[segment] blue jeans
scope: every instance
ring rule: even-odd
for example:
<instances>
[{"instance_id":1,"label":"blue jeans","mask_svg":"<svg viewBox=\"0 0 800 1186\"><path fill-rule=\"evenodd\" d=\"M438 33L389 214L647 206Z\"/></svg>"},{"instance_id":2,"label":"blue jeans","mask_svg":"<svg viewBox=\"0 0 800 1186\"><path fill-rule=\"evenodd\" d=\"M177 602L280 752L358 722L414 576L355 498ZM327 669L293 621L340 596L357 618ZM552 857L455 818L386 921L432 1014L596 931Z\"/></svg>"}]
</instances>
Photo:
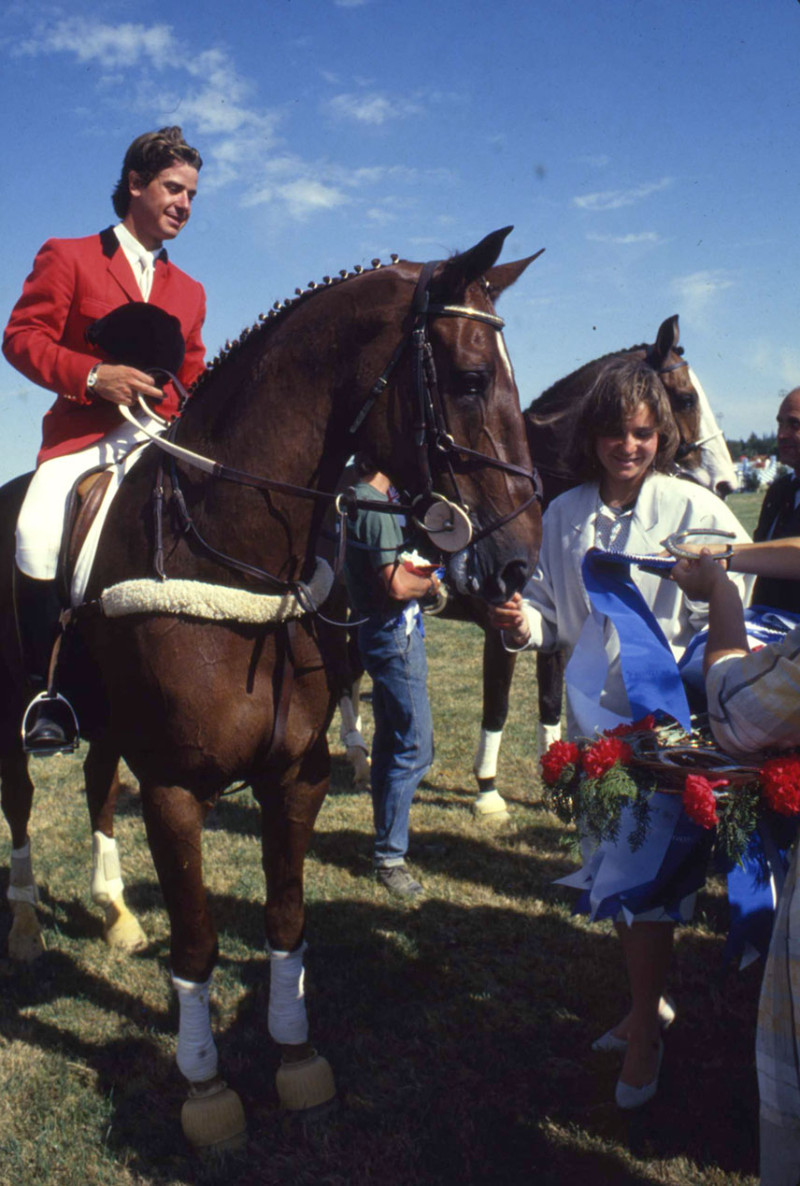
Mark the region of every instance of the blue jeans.
<instances>
[{"instance_id":1,"label":"blue jeans","mask_svg":"<svg viewBox=\"0 0 800 1186\"><path fill-rule=\"evenodd\" d=\"M427 691L427 663L423 638L417 626L407 635L403 616L389 621L370 619L358 628L358 642L362 660L373 682L374 737L372 751L371 781L375 832L374 865L389 867L403 864L408 848L409 812L414 793L433 761L433 725Z\"/></svg>"}]
</instances>

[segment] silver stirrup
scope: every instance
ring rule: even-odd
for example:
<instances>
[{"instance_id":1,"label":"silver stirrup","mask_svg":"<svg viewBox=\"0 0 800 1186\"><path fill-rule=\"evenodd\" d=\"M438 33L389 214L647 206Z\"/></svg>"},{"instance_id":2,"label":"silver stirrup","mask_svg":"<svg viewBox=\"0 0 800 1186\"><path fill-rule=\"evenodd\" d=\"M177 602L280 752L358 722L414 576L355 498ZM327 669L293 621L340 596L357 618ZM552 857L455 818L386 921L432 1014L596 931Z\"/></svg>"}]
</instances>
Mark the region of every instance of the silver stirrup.
<instances>
[{"instance_id":1,"label":"silver stirrup","mask_svg":"<svg viewBox=\"0 0 800 1186\"><path fill-rule=\"evenodd\" d=\"M45 690L36 695L29 703L23 717L21 728L21 739L24 752L34 757L47 757L57 753L74 753L78 748L80 739L78 722L75 712L68 700L58 692L50 693ZM72 740L60 745L55 745L50 748L44 747L30 748L26 743L29 721L32 712L41 702L56 702L65 706L71 722L71 727Z\"/></svg>"}]
</instances>

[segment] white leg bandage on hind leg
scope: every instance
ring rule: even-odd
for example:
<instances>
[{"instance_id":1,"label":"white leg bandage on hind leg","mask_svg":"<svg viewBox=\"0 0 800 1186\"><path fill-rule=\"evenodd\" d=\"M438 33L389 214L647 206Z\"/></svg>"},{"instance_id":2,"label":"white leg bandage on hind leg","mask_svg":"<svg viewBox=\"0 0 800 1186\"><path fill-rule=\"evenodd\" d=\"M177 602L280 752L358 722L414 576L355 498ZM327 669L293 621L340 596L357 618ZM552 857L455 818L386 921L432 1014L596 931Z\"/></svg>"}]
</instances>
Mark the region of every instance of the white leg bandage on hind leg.
<instances>
[{"instance_id":1,"label":"white leg bandage on hind leg","mask_svg":"<svg viewBox=\"0 0 800 1186\"><path fill-rule=\"evenodd\" d=\"M359 699L359 687L360 681L356 681L352 687L350 695L343 695L340 699L338 704L341 719L340 738L343 744L348 748L361 747L366 753L367 747L361 732L361 717L358 709Z\"/></svg>"},{"instance_id":2,"label":"white leg bandage on hind leg","mask_svg":"<svg viewBox=\"0 0 800 1186\"><path fill-rule=\"evenodd\" d=\"M496 777L498 756L502 738L502 731L489 731L482 727L478 746L473 763L473 771L478 779L492 778Z\"/></svg>"},{"instance_id":3,"label":"white leg bandage on hind leg","mask_svg":"<svg viewBox=\"0 0 800 1186\"><path fill-rule=\"evenodd\" d=\"M97 905L105 907L122 898L124 887L116 842L98 831L93 833L92 844L92 871L91 894L92 899Z\"/></svg>"},{"instance_id":4,"label":"white leg bandage on hind leg","mask_svg":"<svg viewBox=\"0 0 800 1186\"><path fill-rule=\"evenodd\" d=\"M550 745L554 742L561 739L561 724L549 725L539 722L537 730L537 756L541 759L546 753Z\"/></svg>"},{"instance_id":5,"label":"white leg bandage on hind leg","mask_svg":"<svg viewBox=\"0 0 800 1186\"><path fill-rule=\"evenodd\" d=\"M186 981L173 976L172 981L178 995L179 1007L179 1032L176 1057L178 1068L186 1079L193 1083L201 1083L214 1078L218 1070L218 1054L211 1030L209 1003L209 993L210 979L202 984Z\"/></svg>"},{"instance_id":6,"label":"white leg bandage on hind leg","mask_svg":"<svg viewBox=\"0 0 800 1186\"><path fill-rule=\"evenodd\" d=\"M305 942L294 952L274 951L267 945L266 950L270 963L270 985L268 1019L269 1032L274 1041L281 1045L298 1045L308 1041L308 1022L305 1004L303 956L306 946Z\"/></svg>"},{"instance_id":7,"label":"white leg bandage on hind leg","mask_svg":"<svg viewBox=\"0 0 800 1186\"><path fill-rule=\"evenodd\" d=\"M9 902L23 902L33 906L38 903L38 893L33 875L29 839L22 848L11 850L11 865L9 885L7 895Z\"/></svg>"}]
</instances>

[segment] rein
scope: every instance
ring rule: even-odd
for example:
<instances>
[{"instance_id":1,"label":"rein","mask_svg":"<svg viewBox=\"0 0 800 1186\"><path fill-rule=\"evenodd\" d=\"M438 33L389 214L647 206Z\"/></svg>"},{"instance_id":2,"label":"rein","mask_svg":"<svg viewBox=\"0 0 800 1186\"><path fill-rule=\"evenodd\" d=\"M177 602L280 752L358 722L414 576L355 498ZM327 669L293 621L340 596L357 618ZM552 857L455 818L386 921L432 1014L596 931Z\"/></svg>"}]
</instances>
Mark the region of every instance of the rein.
<instances>
[{"instance_id":1,"label":"rein","mask_svg":"<svg viewBox=\"0 0 800 1186\"><path fill-rule=\"evenodd\" d=\"M414 316L411 332L403 337L348 430L350 435L355 434L386 387L409 342L413 349L413 371L416 402L413 430L423 488L410 505L354 498L351 490L337 494L300 486L239 470L193 452L138 421L126 406L120 404L121 415L147 435L158 448L173 458L170 473L174 495L183 527L214 559L244 574L267 583L278 590L302 596L302 583L285 580L216 550L200 534L192 520L181 492L175 458L216 478L256 489L271 491L318 502L334 503L344 539L344 518L360 509L411 516L423 530L433 530L417 517L422 502L448 505L455 529L466 524L469 534L466 544L478 542L525 511L535 501L541 498L541 485L537 473L456 443L450 433L438 388L435 364L427 329L430 317L460 317L485 323L500 331L506 323L497 315L467 306L430 303L430 286L433 274L440 261L431 261L422 266L411 305ZM498 520L474 533L456 478L455 457L530 480L534 489L531 496ZM455 504L434 494L429 449L441 455L458 499ZM160 521L164 502L161 466L155 495L158 541L162 535ZM161 549L157 547L156 572L162 580L166 579ZM140 405L155 423L165 424L140 397Z\"/></svg>"}]
</instances>

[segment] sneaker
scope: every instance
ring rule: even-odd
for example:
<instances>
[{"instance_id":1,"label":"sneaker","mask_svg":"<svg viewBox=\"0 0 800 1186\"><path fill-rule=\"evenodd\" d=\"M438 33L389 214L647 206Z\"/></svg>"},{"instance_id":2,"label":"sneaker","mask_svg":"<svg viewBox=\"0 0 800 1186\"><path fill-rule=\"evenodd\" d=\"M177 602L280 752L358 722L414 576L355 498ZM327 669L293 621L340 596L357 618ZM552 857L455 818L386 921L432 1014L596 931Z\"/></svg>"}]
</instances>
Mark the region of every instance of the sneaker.
<instances>
[{"instance_id":1,"label":"sneaker","mask_svg":"<svg viewBox=\"0 0 800 1186\"><path fill-rule=\"evenodd\" d=\"M404 864L400 865L377 867L376 872L376 881L394 895L406 898L415 898L423 894L423 887L420 882L414 879L406 866Z\"/></svg>"}]
</instances>

